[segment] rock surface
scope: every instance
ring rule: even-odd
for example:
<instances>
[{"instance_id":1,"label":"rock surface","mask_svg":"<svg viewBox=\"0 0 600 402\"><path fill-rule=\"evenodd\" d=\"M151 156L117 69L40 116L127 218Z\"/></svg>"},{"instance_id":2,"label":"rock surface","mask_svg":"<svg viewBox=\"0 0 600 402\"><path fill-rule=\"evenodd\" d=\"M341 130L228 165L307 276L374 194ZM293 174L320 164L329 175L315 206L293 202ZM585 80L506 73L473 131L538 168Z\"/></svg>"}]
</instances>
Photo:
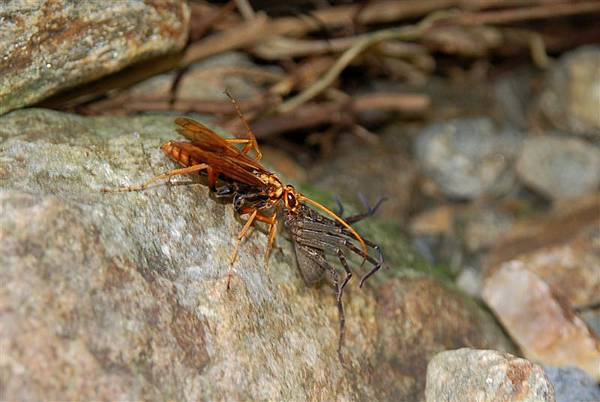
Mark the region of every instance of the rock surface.
<instances>
[{"instance_id":1,"label":"rock surface","mask_svg":"<svg viewBox=\"0 0 600 402\"><path fill-rule=\"evenodd\" d=\"M35 103L63 89L87 82L111 73L140 60L181 49L186 42L190 13L186 2L179 0L133 2L98 2L94 1L76 2L63 2L51 0L30 1L14 0L0 4L0 72L0 115L10 110Z\"/></svg>"},{"instance_id":2,"label":"rock surface","mask_svg":"<svg viewBox=\"0 0 600 402\"><path fill-rule=\"evenodd\" d=\"M596 380L600 382L600 341L598 337L574 311L570 305L562 300L544 280L519 260L505 262L484 281L483 298L499 319L527 358L552 366L576 366L586 371Z\"/></svg>"},{"instance_id":3,"label":"rock surface","mask_svg":"<svg viewBox=\"0 0 600 402\"><path fill-rule=\"evenodd\" d=\"M424 129L417 139L415 148L416 156L426 175L432 179L447 196L462 199L471 199L486 195L494 195L503 194L510 190L514 182L514 173L511 168L512 162L519 148L520 140L519 133L512 131L498 131L490 120L486 118L455 119L450 122L433 124Z\"/></svg>"},{"instance_id":4,"label":"rock surface","mask_svg":"<svg viewBox=\"0 0 600 402\"><path fill-rule=\"evenodd\" d=\"M497 243L510 229L514 223L515 219L512 215L498 206L491 204L479 203L466 208L465 211L457 216L457 223L459 234L463 241L466 251L470 253L476 253L488 249Z\"/></svg>"},{"instance_id":5,"label":"rock surface","mask_svg":"<svg viewBox=\"0 0 600 402\"><path fill-rule=\"evenodd\" d=\"M508 401L551 402L555 401L554 389L541 367L526 360L504 353L492 350L476 350L465 348L461 349L442 352L435 356L429 363L427 370L426 402L437 402L441 401L454 402L470 401L485 402Z\"/></svg>"},{"instance_id":6,"label":"rock surface","mask_svg":"<svg viewBox=\"0 0 600 402\"><path fill-rule=\"evenodd\" d=\"M417 171L407 152L403 151L403 135L396 130L392 132L388 131L377 144L361 144L354 138L337 146L331 158L327 158L327 163L322 163L309 170L309 178L318 185L347 200L356 201L358 194L362 194L374 200L384 197L388 198L378 211L378 216L389 219L402 220L407 213L410 204L411 194Z\"/></svg>"},{"instance_id":7,"label":"rock surface","mask_svg":"<svg viewBox=\"0 0 600 402\"><path fill-rule=\"evenodd\" d=\"M533 272L550 286L557 295L570 305L578 309L597 305L600 301L600 194L593 194L560 206L550 213L518 222L495 245L486 258L485 265L489 274L506 262L516 262Z\"/></svg>"},{"instance_id":8,"label":"rock surface","mask_svg":"<svg viewBox=\"0 0 600 402\"><path fill-rule=\"evenodd\" d=\"M85 118L37 109L12 112L0 119L0 308L0 347L4 352L1 364L3 397L8 400L73 399L124 400L422 400L427 359L445 349L466 346L511 350L511 345L489 314L460 294L410 269L413 262L391 252L390 269L361 292L353 279L345 295L347 324L346 367L337 359L337 312L330 287L307 288L299 276L289 242L280 237L267 271L262 256L267 237L256 230L242 246L229 293L224 289L230 251L241 225L229 205L210 200L205 185L161 185L140 193L103 194L101 188L138 183L173 166L157 147L174 136L171 118L152 116L133 118ZM172 182L189 183L198 179L181 177Z\"/></svg>"},{"instance_id":9,"label":"rock surface","mask_svg":"<svg viewBox=\"0 0 600 402\"><path fill-rule=\"evenodd\" d=\"M600 46L585 46L565 54L561 58L551 71L545 89L540 98L541 109L556 127L571 133L588 136L600 137L600 84Z\"/></svg>"},{"instance_id":10,"label":"rock surface","mask_svg":"<svg viewBox=\"0 0 600 402\"><path fill-rule=\"evenodd\" d=\"M600 149L582 140L549 135L526 139L516 165L517 173L522 181L550 199L564 199L575 198L596 191L600 183ZM600 115L600 102L597 106Z\"/></svg>"},{"instance_id":11,"label":"rock surface","mask_svg":"<svg viewBox=\"0 0 600 402\"><path fill-rule=\"evenodd\" d=\"M147 99L166 99L172 96L179 99L183 99L187 102L197 102L221 100L227 101L227 105L233 112L233 108L228 102L224 89L235 88L234 96L239 100L258 96L260 92L257 84L250 73L268 75L267 71L260 69L257 65L252 63L250 59L246 54L239 52L225 52L191 64L186 72L180 79L173 92L174 84L178 77L178 73L173 71L152 77L132 86L126 91L110 98L104 103L117 104L122 108L110 109L111 113L127 112L128 104L132 101ZM102 108L104 102L98 101L91 110ZM271 78L278 75L273 71Z\"/></svg>"},{"instance_id":12,"label":"rock surface","mask_svg":"<svg viewBox=\"0 0 600 402\"><path fill-rule=\"evenodd\" d=\"M513 351L512 345L495 330L496 324L469 299L445 288L432 278L393 278L378 289L377 317L379 340L377 352L379 362L375 364L375 374L381 390L380 400L401 401L414 401L423 399L428 361L439 351L456 348L459 343L464 346L483 347L478 345L498 345L497 350Z\"/></svg>"},{"instance_id":13,"label":"rock surface","mask_svg":"<svg viewBox=\"0 0 600 402\"><path fill-rule=\"evenodd\" d=\"M517 223L496 245L487 256L483 295L484 299L528 358L550 365L559 366L576 366L585 370L596 379L600 380L600 341L597 334L589 327L577 311L600 303L600 195L594 194L560 206L550 213Z\"/></svg>"},{"instance_id":14,"label":"rock surface","mask_svg":"<svg viewBox=\"0 0 600 402\"><path fill-rule=\"evenodd\" d=\"M581 317L596 335L600 337L600 308L596 306L588 309L583 309L578 313Z\"/></svg>"},{"instance_id":15,"label":"rock surface","mask_svg":"<svg viewBox=\"0 0 600 402\"><path fill-rule=\"evenodd\" d=\"M585 402L600 401L600 387L590 376L580 369L573 367L558 368L554 367L544 367L544 370L551 383L553 384L555 391L556 402L567 402L580 401Z\"/></svg>"}]
</instances>

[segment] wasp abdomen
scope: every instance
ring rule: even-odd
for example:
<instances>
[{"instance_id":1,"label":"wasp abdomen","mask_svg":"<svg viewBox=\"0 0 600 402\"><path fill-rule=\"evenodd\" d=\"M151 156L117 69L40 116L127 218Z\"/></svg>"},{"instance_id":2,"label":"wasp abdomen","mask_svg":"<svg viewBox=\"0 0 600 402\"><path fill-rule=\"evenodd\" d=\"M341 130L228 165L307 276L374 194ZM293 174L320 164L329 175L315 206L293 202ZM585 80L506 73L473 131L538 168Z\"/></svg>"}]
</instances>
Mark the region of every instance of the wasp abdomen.
<instances>
[{"instance_id":1,"label":"wasp abdomen","mask_svg":"<svg viewBox=\"0 0 600 402\"><path fill-rule=\"evenodd\" d=\"M202 163L201 161L191 156L189 152L182 147L178 142L174 141L169 141L161 146L161 150L169 157L174 161L184 167L188 167L194 165Z\"/></svg>"}]
</instances>

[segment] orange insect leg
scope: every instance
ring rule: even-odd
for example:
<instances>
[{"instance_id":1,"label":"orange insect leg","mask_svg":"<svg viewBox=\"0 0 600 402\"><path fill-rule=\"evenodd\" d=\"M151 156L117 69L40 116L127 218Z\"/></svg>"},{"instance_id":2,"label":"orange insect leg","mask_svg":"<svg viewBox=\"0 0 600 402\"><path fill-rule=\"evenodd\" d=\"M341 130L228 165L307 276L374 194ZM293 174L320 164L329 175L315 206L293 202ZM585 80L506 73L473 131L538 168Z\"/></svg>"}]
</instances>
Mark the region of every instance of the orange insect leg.
<instances>
[{"instance_id":1,"label":"orange insect leg","mask_svg":"<svg viewBox=\"0 0 600 402\"><path fill-rule=\"evenodd\" d=\"M230 289L230 282L232 274L232 266L236 259L241 242L248 232L254 221L260 221L270 225L268 246L264 257L267 258L267 263L270 249L272 245L274 237L276 233L276 226L277 222L275 214L271 216L266 216L259 213L257 209L253 208L244 208L239 212L242 214L250 214L249 218L240 232L238 236L238 240L231 256L229 269L227 283L227 289Z\"/></svg>"},{"instance_id":2,"label":"orange insect leg","mask_svg":"<svg viewBox=\"0 0 600 402\"><path fill-rule=\"evenodd\" d=\"M192 173L207 169L210 167L205 164L198 164L192 166L179 169L175 169L162 174L156 176L141 184L117 188L109 189L102 189L101 192L120 192L139 191L147 189L150 185L160 180L167 179L174 176Z\"/></svg>"}]
</instances>

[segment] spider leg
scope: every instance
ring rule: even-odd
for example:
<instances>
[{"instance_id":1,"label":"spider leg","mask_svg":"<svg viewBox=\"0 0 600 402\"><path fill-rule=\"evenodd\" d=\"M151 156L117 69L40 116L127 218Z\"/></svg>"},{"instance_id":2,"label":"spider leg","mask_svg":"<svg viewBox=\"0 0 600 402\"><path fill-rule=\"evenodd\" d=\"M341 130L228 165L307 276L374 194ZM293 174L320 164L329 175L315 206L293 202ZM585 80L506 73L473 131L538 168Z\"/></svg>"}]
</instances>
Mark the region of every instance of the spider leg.
<instances>
[{"instance_id":1,"label":"spider leg","mask_svg":"<svg viewBox=\"0 0 600 402\"><path fill-rule=\"evenodd\" d=\"M370 241L366 244L377 251L379 257L379 261L377 261L370 256L364 254L363 250L360 249L350 242L348 242L347 246L350 250L364 258L372 264L373 268L362 277L358 286L362 288L362 287L367 279L381 269L384 263L384 257L380 247Z\"/></svg>"},{"instance_id":2,"label":"spider leg","mask_svg":"<svg viewBox=\"0 0 600 402\"><path fill-rule=\"evenodd\" d=\"M366 218L368 218L374 215L383 202L387 200L387 197L381 197L373 207L370 207L368 203L364 198L364 196L360 196L362 202L367 209L365 212L345 218L345 221L350 224L358 222Z\"/></svg>"},{"instance_id":3,"label":"spider leg","mask_svg":"<svg viewBox=\"0 0 600 402\"><path fill-rule=\"evenodd\" d=\"M299 241L309 246L325 250L326 249L333 251L337 253L337 250L345 247L349 250L370 263L373 267L369 272L362 277L359 286L362 287L365 281L372 275L380 269L384 262L383 254L379 246L367 240L366 244L378 252L379 262L361 249L355 246L353 242L349 238L333 233L328 233L321 231L303 230L302 237ZM314 227L322 224L315 225L313 221L308 226Z\"/></svg>"},{"instance_id":4,"label":"spider leg","mask_svg":"<svg viewBox=\"0 0 600 402\"><path fill-rule=\"evenodd\" d=\"M341 219L344 212L344 207L339 196L335 195L333 197L336 204L338 208L338 210L336 213Z\"/></svg>"},{"instance_id":5,"label":"spider leg","mask_svg":"<svg viewBox=\"0 0 600 402\"><path fill-rule=\"evenodd\" d=\"M347 260L345 256L340 248L336 249L336 253L345 271L346 275L342 283L341 288L341 293L342 293L345 287L353 275L349 267ZM340 297L341 299L341 295L340 293Z\"/></svg>"},{"instance_id":6,"label":"spider leg","mask_svg":"<svg viewBox=\"0 0 600 402\"><path fill-rule=\"evenodd\" d=\"M347 274L342 284L340 286L339 276L335 268L328 263L324 256L323 250L299 243L298 251L302 252L305 256L318 264L322 269L327 271L330 273L335 291L336 303L338 311L339 329L338 346L337 350L339 359L342 364L344 361L342 351L345 335L345 315L342 301L343 289L351 276L346 262L345 267ZM345 258L341 261L345 262Z\"/></svg>"}]
</instances>

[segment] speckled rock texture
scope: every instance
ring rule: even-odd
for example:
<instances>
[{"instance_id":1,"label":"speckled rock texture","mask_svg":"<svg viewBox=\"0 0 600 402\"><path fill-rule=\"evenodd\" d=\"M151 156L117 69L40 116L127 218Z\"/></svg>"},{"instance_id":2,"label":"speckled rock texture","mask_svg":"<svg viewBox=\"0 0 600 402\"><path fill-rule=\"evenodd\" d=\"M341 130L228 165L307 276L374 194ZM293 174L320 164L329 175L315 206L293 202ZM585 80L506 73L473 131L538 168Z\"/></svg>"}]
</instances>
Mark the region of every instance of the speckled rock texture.
<instances>
[{"instance_id":1,"label":"speckled rock texture","mask_svg":"<svg viewBox=\"0 0 600 402\"><path fill-rule=\"evenodd\" d=\"M459 119L429 125L419 135L415 144L415 154L424 172L440 189L447 196L460 199L471 199L487 195L505 194L513 187L515 179L512 165L521 144L521 134L513 130L498 130L491 120L485 117Z\"/></svg>"},{"instance_id":2,"label":"speckled rock texture","mask_svg":"<svg viewBox=\"0 0 600 402\"><path fill-rule=\"evenodd\" d=\"M526 139L516 164L516 170L519 177L525 184L551 200L573 199L597 190L600 183L600 148L578 138L571 138L554 135L545 135ZM600 102L597 107L600 116Z\"/></svg>"},{"instance_id":3,"label":"speckled rock texture","mask_svg":"<svg viewBox=\"0 0 600 402\"><path fill-rule=\"evenodd\" d=\"M442 352L437 355L430 361L427 371L426 402L460 402L464 401L479 402L555 402L554 389L541 367L526 360L504 353L492 350L477 350L465 348L457 350Z\"/></svg>"},{"instance_id":4,"label":"speckled rock texture","mask_svg":"<svg viewBox=\"0 0 600 402\"><path fill-rule=\"evenodd\" d=\"M385 133L377 144L360 144L358 147L356 141L346 140L340 142L330 156L323 163L317 164L310 169L309 176L312 181L345 199L355 200L359 193L373 198L386 197L386 201L378 211L378 216L393 220L403 219L408 214L412 192L417 175L417 170L410 160L408 152L404 151L406 139L405 134L398 129L391 128Z\"/></svg>"},{"instance_id":5,"label":"speckled rock texture","mask_svg":"<svg viewBox=\"0 0 600 402\"><path fill-rule=\"evenodd\" d=\"M0 2L0 115L10 110L32 104L62 90L112 73L140 60L179 50L184 46L187 38L190 14L187 3L181 0L121 1L104 1L10 0Z\"/></svg>"},{"instance_id":6,"label":"speckled rock texture","mask_svg":"<svg viewBox=\"0 0 600 402\"><path fill-rule=\"evenodd\" d=\"M563 55L550 72L543 92L540 98L540 107L545 116L558 128L574 134L599 138L600 134L600 77L600 46L584 46Z\"/></svg>"},{"instance_id":7,"label":"speckled rock texture","mask_svg":"<svg viewBox=\"0 0 600 402\"><path fill-rule=\"evenodd\" d=\"M586 323L575 313L574 309L554 292L552 287L532 270L528 270L521 260L506 262L484 282L483 297L523 352L527 358L550 365L559 366L576 366L586 371L599 382L600 379L600 339Z\"/></svg>"},{"instance_id":8,"label":"speckled rock texture","mask_svg":"<svg viewBox=\"0 0 600 402\"><path fill-rule=\"evenodd\" d=\"M590 401L600 401L600 386L584 371L574 367L566 367L562 368L550 367L544 367L544 371L554 386L556 399L557 402Z\"/></svg>"},{"instance_id":9,"label":"speckled rock texture","mask_svg":"<svg viewBox=\"0 0 600 402\"><path fill-rule=\"evenodd\" d=\"M423 400L426 363L435 353L468 345L512 351L512 346L491 316L473 302L432 277L415 273L411 259L390 249L389 267L362 291L353 279L345 296L347 331L344 367L337 358L337 312L331 287L309 288L301 281L290 242L280 235L267 270L263 261L267 235L256 229L242 245L229 292L225 289L230 251L242 226L231 205L213 200L198 178L186 177L137 193L100 193L101 188L136 183L174 167L158 148L162 142L176 137L171 118L157 116L84 118L40 109L13 111L0 119L0 335L2 395L7 400L197 400L224 401L261 400Z\"/></svg>"}]
</instances>

